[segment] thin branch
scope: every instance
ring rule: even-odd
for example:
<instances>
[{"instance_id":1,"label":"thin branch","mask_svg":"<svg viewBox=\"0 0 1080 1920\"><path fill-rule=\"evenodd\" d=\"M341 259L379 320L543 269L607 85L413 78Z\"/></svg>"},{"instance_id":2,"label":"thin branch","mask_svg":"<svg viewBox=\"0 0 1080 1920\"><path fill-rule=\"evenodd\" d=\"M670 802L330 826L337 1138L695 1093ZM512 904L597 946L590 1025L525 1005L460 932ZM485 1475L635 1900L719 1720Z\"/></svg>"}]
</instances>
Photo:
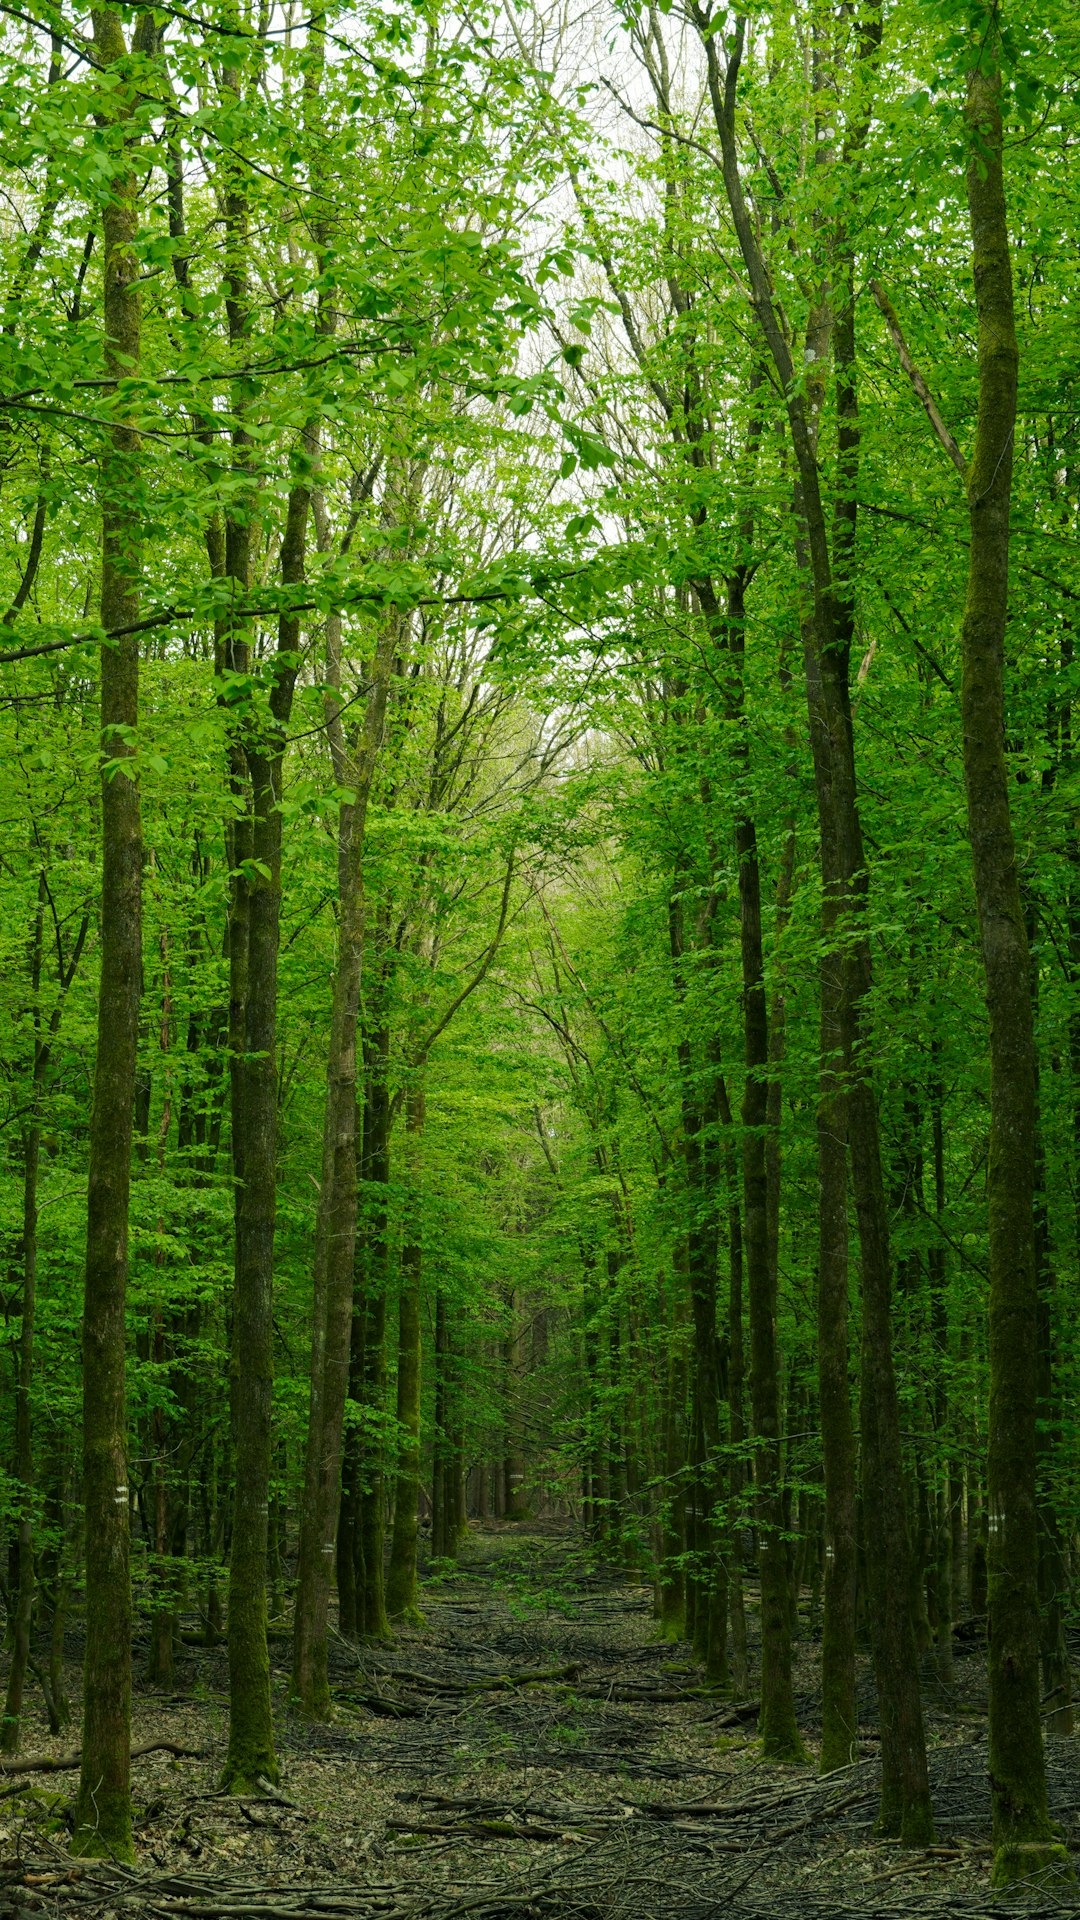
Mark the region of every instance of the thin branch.
<instances>
[{"instance_id":1,"label":"thin branch","mask_svg":"<svg viewBox=\"0 0 1080 1920\"><path fill-rule=\"evenodd\" d=\"M870 279L869 288L882 314L902 367L929 420L938 441L952 462L965 486L967 482L967 467L957 442L946 424L935 399L911 355L896 312L878 280Z\"/></svg>"},{"instance_id":2,"label":"thin branch","mask_svg":"<svg viewBox=\"0 0 1080 1920\"><path fill-rule=\"evenodd\" d=\"M409 1062L410 1067L413 1071L424 1063L432 1047L447 1027L459 1009L486 977L500 947L507 923L511 891L516 859L516 846L511 845L501 899L499 920L495 933L481 957L474 974L459 993L451 1002ZM401 1097L400 1093L395 1098L399 1106Z\"/></svg>"},{"instance_id":3,"label":"thin branch","mask_svg":"<svg viewBox=\"0 0 1080 1920\"><path fill-rule=\"evenodd\" d=\"M26 563L19 586L1 624L9 625L24 605L32 589L40 563L47 512L47 500L43 491L38 497Z\"/></svg>"}]
</instances>

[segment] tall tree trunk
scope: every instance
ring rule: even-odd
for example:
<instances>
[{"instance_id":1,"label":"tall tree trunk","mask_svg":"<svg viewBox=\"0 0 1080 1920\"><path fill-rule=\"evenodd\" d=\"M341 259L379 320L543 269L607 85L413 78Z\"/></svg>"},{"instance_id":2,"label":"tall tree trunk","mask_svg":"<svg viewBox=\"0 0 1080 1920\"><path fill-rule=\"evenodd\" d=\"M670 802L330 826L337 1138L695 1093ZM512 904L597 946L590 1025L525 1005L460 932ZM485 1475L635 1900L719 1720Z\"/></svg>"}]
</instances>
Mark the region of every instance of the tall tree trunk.
<instances>
[{"instance_id":1,"label":"tall tree trunk","mask_svg":"<svg viewBox=\"0 0 1080 1920\"><path fill-rule=\"evenodd\" d=\"M766 1757L795 1763L806 1759L794 1709L788 1555L784 1537L781 1492L779 1356L777 1342L776 1268L770 1259L768 1169L769 1032L762 929L760 873L755 823L744 803L737 803L734 836L738 875L745 1078L742 1111L743 1234L750 1335L750 1376L761 1599L762 1668L759 1731ZM711 630L728 654L727 711L734 725L732 749L736 777L743 796L750 763L745 727L744 667L746 560L727 580L726 607L721 608L710 581L699 586ZM748 545L752 524L742 529Z\"/></svg>"},{"instance_id":2,"label":"tall tree trunk","mask_svg":"<svg viewBox=\"0 0 1080 1920\"><path fill-rule=\"evenodd\" d=\"M1045 1730L1057 1737L1070 1737L1074 1731L1070 1661L1065 1635L1065 1610L1069 1587L1063 1538L1056 1505L1057 1491L1055 1470L1062 1444L1055 1342L1055 1306L1056 1280L1046 1192L1041 1133L1037 1109L1036 1134L1035 1252L1038 1299L1038 1358L1037 1409L1040 1635L1043 1704L1048 1716Z\"/></svg>"},{"instance_id":3,"label":"tall tree trunk","mask_svg":"<svg viewBox=\"0 0 1080 1920\"><path fill-rule=\"evenodd\" d=\"M731 1629L731 1678L735 1693L744 1697L750 1689L749 1656L743 1582L743 1540L747 1518L743 1509L743 1490L748 1478L745 1458L746 1429L744 1408L745 1386L743 1311L743 1235L735 1152L732 1142L732 1118L725 1083L717 1074L717 1103L725 1133L723 1156L728 1204L729 1284L728 1301L728 1390L730 1459L728 1479L728 1525L730 1553L728 1586Z\"/></svg>"},{"instance_id":4,"label":"tall tree trunk","mask_svg":"<svg viewBox=\"0 0 1080 1920\"><path fill-rule=\"evenodd\" d=\"M933 1417L938 1449L945 1457L936 1470L943 1487L938 1503L936 1554L937 1624L937 1669L942 1686L951 1686L953 1680L952 1627L958 1616L959 1593L957 1589L953 1501L959 1501L959 1480L953 1429L955 1422L949 1394L949 1322L947 1292L947 1264L944 1238L940 1237L928 1250L927 1261L930 1285L931 1331L935 1355L936 1373L933 1388ZM946 1201L945 1183L943 1089L935 1073L929 1088L934 1179L934 1216L940 1229ZM932 1042L931 1057L936 1067L937 1045Z\"/></svg>"},{"instance_id":5,"label":"tall tree trunk","mask_svg":"<svg viewBox=\"0 0 1080 1920\"><path fill-rule=\"evenodd\" d=\"M847 1018L843 959L832 940L830 928L820 967L820 1061L817 1124L818 1205L817 1338L818 1386L825 1486L822 1654L822 1737L820 1767L822 1774L850 1764L856 1756L857 1718L855 1681L856 1535L856 1456L849 1373L848 1199L847 1194L847 1104L844 1073Z\"/></svg>"},{"instance_id":6,"label":"tall tree trunk","mask_svg":"<svg viewBox=\"0 0 1080 1920\"><path fill-rule=\"evenodd\" d=\"M830 330L828 308L813 309L808 326L805 382L796 372L790 342L778 314L766 259L747 203L740 171L736 130L737 85L746 39L746 22L739 18L725 69L715 33L696 15L708 65L708 83L721 149L726 193L750 286L752 303L783 392L797 471L797 520L804 531L813 602L803 618L804 660L826 900L833 895L838 915L864 910L866 877L858 810L847 674L852 606L845 545L854 535L855 496L846 486L840 490L836 516L840 539L838 580L834 578L817 451L817 426ZM889 1243L875 1097L858 1044L859 1013L871 983L869 946L863 929L849 963L851 990L848 1010L850 1045L843 1050L856 1069L849 1099L849 1130L863 1269L863 1373L872 1398L863 1408L863 1446L887 1506L887 1515L873 1502L866 1503L872 1534L867 1555L880 1603L872 1609L882 1719L883 1751L882 1829L920 1845L933 1833L918 1678L909 1618L894 1619L897 1593L907 1594L907 1542L903 1508L899 1416L891 1352ZM854 466L857 432L852 383L840 425L846 472Z\"/></svg>"},{"instance_id":7,"label":"tall tree trunk","mask_svg":"<svg viewBox=\"0 0 1080 1920\"><path fill-rule=\"evenodd\" d=\"M336 1544L336 1568L338 1599L338 1626L343 1639L357 1641L361 1638L364 1585L363 1545L361 1522L361 1479L362 1461L360 1435L356 1424L347 1420L343 1441L341 1487ZM362 1274L358 1273L353 1297L346 1415L350 1401L356 1410L363 1404L367 1303L367 1296Z\"/></svg>"},{"instance_id":8,"label":"tall tree trunk","mask_svg":"<svg viewBox=\"0 0 1080 1920\"><path fill-rule=\"evenodd\" d=\"M507 1295L508 1326L502 1345L505 1403L505 1438L503 1468L504 1493L503 1514L508 1521L521 1521L529 1516L528 1498L525 1484L523 1387L525 1371L524 1337L520 1295L511 1288ZM610 1457L605 1447L605 1467Z\"/></svg>"},{"instance_id":9,"label":"tall tree trunk","mask_svg":"<svg viewBox=\"0 0 1080 1920\"><path fill-rule=\"evenodd\" d=\"M735 832L739 888L746 1077L742 1111L743 1135L743 1229L750 1336L750 1382L754 1448L761 1601L762 1666L759 1732L766 1757L782 1761L801 1761L806 1757L796 1721L793 1695L787 1551L783 1536L780 1490L780 1399L774 1275L769 1258L766 1157L768 1078L768 1026L761 925L760 883L754 822L744 814L737 820ZM732 610L733 621L742 621L741 593Z\"/></svg>"},{"instance_id":10,"label":"tall tree trunk","mask_svg":"<svg viewBox=\"0 0 1080 1920\"><path fill-rule=\"evenodd\" d=\"M37 1194L41 1137L40 1087L36 1061L41 1047L35 1042L35 1068L30 1117L24 1136L22 1255L22 1305L15 1398L15 1473L22 1505L18 1526L18 1577L11 1656L0 1741L0 1751L11 1755L18 1751L24 1683L29 1659L35 1583L33 1510L34 1467L31 1420L36 1292L38 1215ZM35 919L35 997L40 978L42 918L40 904Z\"/></svg>"},{"instance_id":11,"label":"tall tree trunk","mask_svg":"<svg viewBox=\"0 0 1080 1920\"><path fill-rule=\"evenodd\" d=\"M70 1722L71 1712L65 1689L65 1632L68 1604L77 1574L80 1556L81 1515L70 1495L69 1479L71 1452L70 1436L57 1432L50 1447L46 1473L44 1518L52 1540L41 1557L39 1590L47 1599L50 1610L48 1680L57 1733Z\"/></svg>"},{"instance_id":12,"label":"tall tree trunk","mask_svg":"<svg viewBox=\"0 0 1080 1920\"><path fill-rule=\"evenodd\" d=\"M368 1182L364 1189L366 1314L363 1341L363 1403L370 1420L363 1442L360 1496L358 1573L363 1572L357 1601L358 1627L366 1639L385 1640L390 1635L385 1596L385 1483L382 1423L387 1391L386 1346L386 1293L388 1278L387 1205L390 1171L390 1120L388 1074L390 1031L385 1022L376 1029L366 1049L368 1088L365 1109L365 1156Z\"/></svg>"},{"instance_id":13,"label":"tall tree trunk","mask_svg":"<svg viewBox=\"0 0 1080 1920\"><path fill-rule=\"evenodd\" d=\"M117 638L101 650L102 849L101 956L93 1109L91 1114L83 1336L83 1408L86 1634L82 1760L71 1850L79 1854L132 1861L130 1778L131 1614L125 1377L125 1319L129 1197L141 978L141 891L142 837L139 792L132 766L138 722L139 652L134 626L139 616L140 529L137 510L139 443L136 430L125 421L113 388L114 415L101 470L102 535L101 622ZM142 350L137 254L138 190L132 155L125 142L104 209L104 361L107 379L115 383L137 374ZM93 14L95 54L101 68L123 67L129 55L118 12L104 7ZM130 119L136 103L131 83L121 81L111 94L110 120ZM134 51L144 51L152 29L145 14L136 28Z\"/></svg>"},{"instance_id":14,"label":"tall tree trunk","mask_svg":"<svg viewBox=\"0 0 1080 1920\"><path fill-rule=\"evenodd\" d=\"M726 1615L727 1611L726 1564L720 1551L725 1515L721 1492L719 1344L717 1330L717 1193L707 1177L704 1133L705 1119L689 1040L680 1038L677 1049L688 1216L686 1239L687 1269L693 1333L692 1416L690 1432L691 1514L694 1537L688 1629L692 1631L696 1655L706 1663L707 1677L717 1685L727 1683ZM680 1002L685 994L685 940L682 874L677 872L669 901L669 946L676 992Z\"/></svg>"},{"instance_id":15,"label":"tall tree trunk","mask_svg":"<svg viewBox=\"0 0 1080 1920\"><path fill-rule=\"evenodd\" d=\"M230 1701L229 1740L222 1783L233 1792L247 1791L261 1778L278 1781L268 1660L266 1575L271 1454L273 1274L277 1171L277 977L281 910L282 786L285 738L296 676L300 631L299 616L284 611L279 617L276 657L270 662L271 688L265 734L246 748L253 806L251 846L255 879L249 893L244 1053L239 1078L239 1112L242 1178L233 1305L231 1368L235 1437L235 1482L229 1576L228 1636ZM280 568L285 587L303 582L311 489L305 482L289 492Z\"/></svg>"},{"instance_id":16,"label":"tall tree trunk","mask_svg":"<svg viewBox=\"0 0 1080 1920\"><path fill-rule=\"evenodd\" d=\"M598 1544L604 1536L607 1523L607 1508L604 1483L605 1454L602 1445L602 1426L599 1339L599 1305L596 1282L596 1247L583 1234L579 1239L582 1274L582 1330L586 1399L585 1455L582 1463L583 1485L583 1529L587 1540ZM501 1504L496 1511L501 1515Z\"/></svg>"},{"instance_id":17,"label":"tall tree trunk","mask_svg":"<svg viewBox=\"0 0 1080 1920\"><path fill-rule=\"evenodd\" d=\"M49 892L44 867L40 875L30 954L30 978L34 1033L29 1110L23 1137L23 1196L21 1249L23 1284L15 1402L15 1476L21 1488L22 1509L18 1528L18 1585L13 1627L13 1641L0 1743L0 1751L13 1754L18 1750L23 1693L29 1660L35 1586L35 1553L33 1507L35 1483L31 1407L33 1382L38 1238L38 1188L43 1106L47 1073L67 994L80 960L88 928L88 915L83 916L69 960L60 951L58 994L46 1029L42 1027L40 1000L42 977L44 911ZM51 1683L48 1690L50 1725L58 1719L59 1709Z\"/></svg>"},{"instance_id":18,"label":"tall tree trunk","mask_svg":"<svg viewBox=\"0 0 1080 1920\"><path fill-rule=\"evenodd\" d=\"M431 1554L436 1560L453 1556L452 1444L450 1431L451 1355L446 1296L441 1288L436 1292L435 1311L435 1395L433 1452Z\"/></svg>"},{"instance_id":19,"label":"tall tree trunk","mask_svg":"<svg viewBox=\"0 0 1080 1920\"><path fill-rule=\"evenodd\" d=\"M821 1773L851 1764L856 1752L856 1576L857 1542L856 1449L849 1374L849 1244L847 1166L849 1072L851 1065L851 985L840 943L843 909L835 831L822 830L822 864L826 866L826 845L831 849L832 883L823 887L818 1101L816 1118L818 1189L817 1364L825 1489ZM855 482L858 448L853 285L848 275L836 326L838 440L849 490ZM854 501L837 518L846 588L845 625L853 625ZM804 658L811 659L816 651L811 615L803 613ZM819 813L825 783L819 778ZM803 565L810 566L804 546Z\"/></svg>"},{"instance_id":20,"label":"tall tree trunk","mask_svg":"<svg viewBox=\"0 0 1080 1920\"><path fill-rule=\"evenodd\" d=\"M401 628L396 617L387 617L379 630L360 743L351 770L354 799L341 813L339 869L342 875L336 968L332 1002L324 1129L323 1168L317 1229L308 1429L294 1627L292 1688L300 1711L312 1719L327 1719L331 1707L327 1669L329 1595L338 1514L339 1476L353 1314L354 1264L357 1221L357 1038L365 928L364 849L368 805L383 734L390 677Z\"/></svg>"},{"instance_id":21,"label":"tall tree trunk","mask_svg":"<svg viewBox=\"0 0 1080 1920\"><path fill-rule=\"evenodd\" d=\"M686 1629L697 1658L706 1664L707 1677L717 1684L727 1684L727 1568L720 1551L724 1519L721 1504L720 1362L717 1320L718 1193L707 1163L704 1100L690 1041L684 1032L677 1041L676 1056L680 1094L682 1151L685 1184L686 1232L675 1268L686 1270L693 1339L688 1432L686 1528L687 1538ZM685 904L687 881L683 852L679 852L668 904L669 948L676 999L681 1009L687 990ZM675 725L686 689L674 683L665 688ZM715 1100L715 1086L709 1086L710 1101Z\"/></svg>"},{"instance_id":22,"label":"tall tree trunk","mask_svg":"<svg viewBox=\"0 0 1080 1920\"><path fill-rule=\"evenodd\" d=\"M988 1185L989 1203L989 1759L993 1798L994 1878L998 1885L1042 1867L1065 1851L1051 1842L1039 1708L1036 1467L1037 1307L1034 1231L1035 1113L1036 1079L1028 948L1010 813L1005 743L1003 652L1008 609L1009 528L1018 361L1002 155L1000 44L997 16L988 14L972 44L966 113L970 149L966 178L978 327L979 392L975 440L967 481L970 528L969 569L962 635L962 704L964 774L990 1033L991 1107Z\"/></svg>"},{"instance_id":23,"label":"tall tree trunk","mask_svg":"<svg viewBox=\"0 0 1080 1920\"><path fill-rule=\"evenodd\" d=\"M660 1402L661 1442L663 1450L663 1473L656 1530L658 1538L656 1594L654 1606L662 1639L674 1641L682 1638L685 1624L685 1581L681 1562L684 1544L683 1508L685 1497L683 1474L686 1456L685 1414L686 1384L686 1362L682 1334L683 1306L677 1286L672 1285L666 1364L661 1379Z\"/></svg>"},{"instance_id":24,"label":"tall tree trunk","mask_svg":"<svg viewBox=\"0 0 1080 1920\"><path fill-rule=\"evenodd\" d=\"M408 1094L406 1123L410 1150L410 1168L414 1183L401 1258L397 1400L399 1443L391 1550L387 1581L386 1606L391 1619L415 1616L418 1610L417 1549L420 1467L422 1222L419 1184L421 1143L424 1121L424 1091L419 1084Z\"/></svg>"}]
</instances>

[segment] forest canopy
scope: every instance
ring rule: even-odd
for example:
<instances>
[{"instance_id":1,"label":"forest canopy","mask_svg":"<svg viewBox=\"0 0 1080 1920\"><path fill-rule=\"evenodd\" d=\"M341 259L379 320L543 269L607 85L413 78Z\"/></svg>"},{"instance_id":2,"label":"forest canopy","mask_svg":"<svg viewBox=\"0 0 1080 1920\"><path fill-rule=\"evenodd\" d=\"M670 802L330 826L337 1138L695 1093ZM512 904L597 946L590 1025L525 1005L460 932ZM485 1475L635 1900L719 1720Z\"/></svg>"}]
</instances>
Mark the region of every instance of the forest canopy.
<instances>
[{"instance_id":1,"label":"forest canopy","mask_svg":"<svg viewBox=\"0 0 1080 1920\"><path fill-rule=\"evenodd\" d=\"M657 1633L689 1644L703 1686L755 1706L764 1760L831 1773L857 1760L867 1659L880 1745L877 1832L924 1850L935 1842L924 1703L952 1683L957 1631L985 1647L994 1882L1054 1871L1066 1852L1048 1804L1043 1739L1072 1732L1071 1638L1080 1604L1080 778L1076 734L1080 23L1067 0L587 1L142 5L29 0L0 11L0 1216L4 1389L0 1412L8 1757L43 1699L52 1734L82 1715L72 1851L132 1860L131 1684L172 1688L185 1643L227 1649L229 1793L276 1789L283 1714L320 1724L335 1712L331 1646L380 1647L424 1621L424 1594L487 1528L548 1524L653 1593ZM815 1646L811 1720L792 1663ZM290 1646L284 1690L270 1660L276 1634Z\"/></svg>"}]
</instances>

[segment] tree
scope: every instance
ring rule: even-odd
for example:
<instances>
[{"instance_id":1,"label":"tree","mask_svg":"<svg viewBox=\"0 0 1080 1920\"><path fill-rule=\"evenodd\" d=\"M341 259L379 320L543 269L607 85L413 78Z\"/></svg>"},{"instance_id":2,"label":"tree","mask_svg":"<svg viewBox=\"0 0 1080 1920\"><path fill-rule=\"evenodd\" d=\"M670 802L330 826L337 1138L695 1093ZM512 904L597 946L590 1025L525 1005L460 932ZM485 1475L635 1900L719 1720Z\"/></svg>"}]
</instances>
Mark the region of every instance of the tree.
<instances>
[{"instance_id":1,"label":"tree","mask_svg":"<svg viewBox=\"0 0 1080 1920\"><path fill-rule=\"evenodd\" d=\"M72 1847L77 1853L132 1860L130 1790L131 1619L125 1366L128 1218L141 974L142 829L136 766L139 678L138 630L141 570L139 437L124 384L140 367L141 323L137 252L138 194L134 144L139 56L149 52L150 18L142 15L129 52L118 13L104 8L94 15L94 43L99 62L116 77L101 116L110 145L110 174L102 217L104 256L104 365L116 412L101 461L101 623L106 635L101 662L101 961L93 1106L91 1113L83 1331L83 1431L86 1538L86 1633L82 1765Z\"/></svg>"}]
</instances>

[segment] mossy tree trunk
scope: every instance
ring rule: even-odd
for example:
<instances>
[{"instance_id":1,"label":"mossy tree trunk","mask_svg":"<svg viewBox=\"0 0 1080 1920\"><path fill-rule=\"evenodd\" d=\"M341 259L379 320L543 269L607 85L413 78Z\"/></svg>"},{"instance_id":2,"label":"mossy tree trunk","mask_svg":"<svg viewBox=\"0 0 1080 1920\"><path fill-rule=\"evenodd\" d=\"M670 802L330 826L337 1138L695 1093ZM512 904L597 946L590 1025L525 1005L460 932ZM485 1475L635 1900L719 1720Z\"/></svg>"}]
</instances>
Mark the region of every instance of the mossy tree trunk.
<instances>
[{"instance_id":1,"label":"mossy tree trunk","mask_svg":"<svg viewBox=\"0 0 1080 1920\"><path fill-rule=\"evenodd\" d=\"M962 632L962 709L964 774L990 1033L991 1109L988 1182L989 1224L988 1640L989 1644L989 1763L993 1798L994 1878L1000 1883L1045 1866L1051 1850L1039 1701L1038 1538L1036 1491L1037 1309L1034 1210L1036 1069L1027 939L1011 821L1005 743L1004 643L1009 596L1009 525L1017 396L1018 355L1004 181L999 24L989 9L972 40L966 106L969 153L966 178L978 327L978 404L975 440L967 478L970 535L968 580Z\"/></svg>"},{"instance_id":2,"label":"mossy tree trunk","mask_svg":"<svg viewBox=\"0 0 1080 1920\"><path fill-rule=\"evenodd\" d=\"M847 675L853 600L848 554L854 531L855 496L846 484L838 490L836 578L816 449L833 320L830 299L823 293L808 316L804 353L806 378L796 368L789 338L776 306L769 269L743 187L736 130L737 87L748 28L739 19L725 65L718 41L702 14L696 15L707 62L710 97L721 148L724 183L756 316L783 393L796 469L796 524L804 541L809 595L802 622L807 703L819 820L823 885L841 924L865 913L866 871L861 839ZM903 1511L899 1416L891 1349L889 1237L875 1097L859 1022L871 985L870 949L861 928L849 953L848 1031L842 1063L854 1065L848 1111L852 1174L859 1223L863 1287L863 1443L874 1483L888 1502L888 1525L869 1499L865 1506L874 1531L867 1550L879 1603L871 1608L879 1689L892 1690L881 1702L883 1741L882 1828L920 1845L933 1833L917 1670L907 1608L894 1619L898 1595L908 1593L906 1530ZM846 472L853 470L858 431L852 386L841 400L840 437ZM819 110L818 164L827 161L836 102L830 96ZM894 1778L903 1784L899 1806L888 1786Z\"/></svg>"}]
</instances>

